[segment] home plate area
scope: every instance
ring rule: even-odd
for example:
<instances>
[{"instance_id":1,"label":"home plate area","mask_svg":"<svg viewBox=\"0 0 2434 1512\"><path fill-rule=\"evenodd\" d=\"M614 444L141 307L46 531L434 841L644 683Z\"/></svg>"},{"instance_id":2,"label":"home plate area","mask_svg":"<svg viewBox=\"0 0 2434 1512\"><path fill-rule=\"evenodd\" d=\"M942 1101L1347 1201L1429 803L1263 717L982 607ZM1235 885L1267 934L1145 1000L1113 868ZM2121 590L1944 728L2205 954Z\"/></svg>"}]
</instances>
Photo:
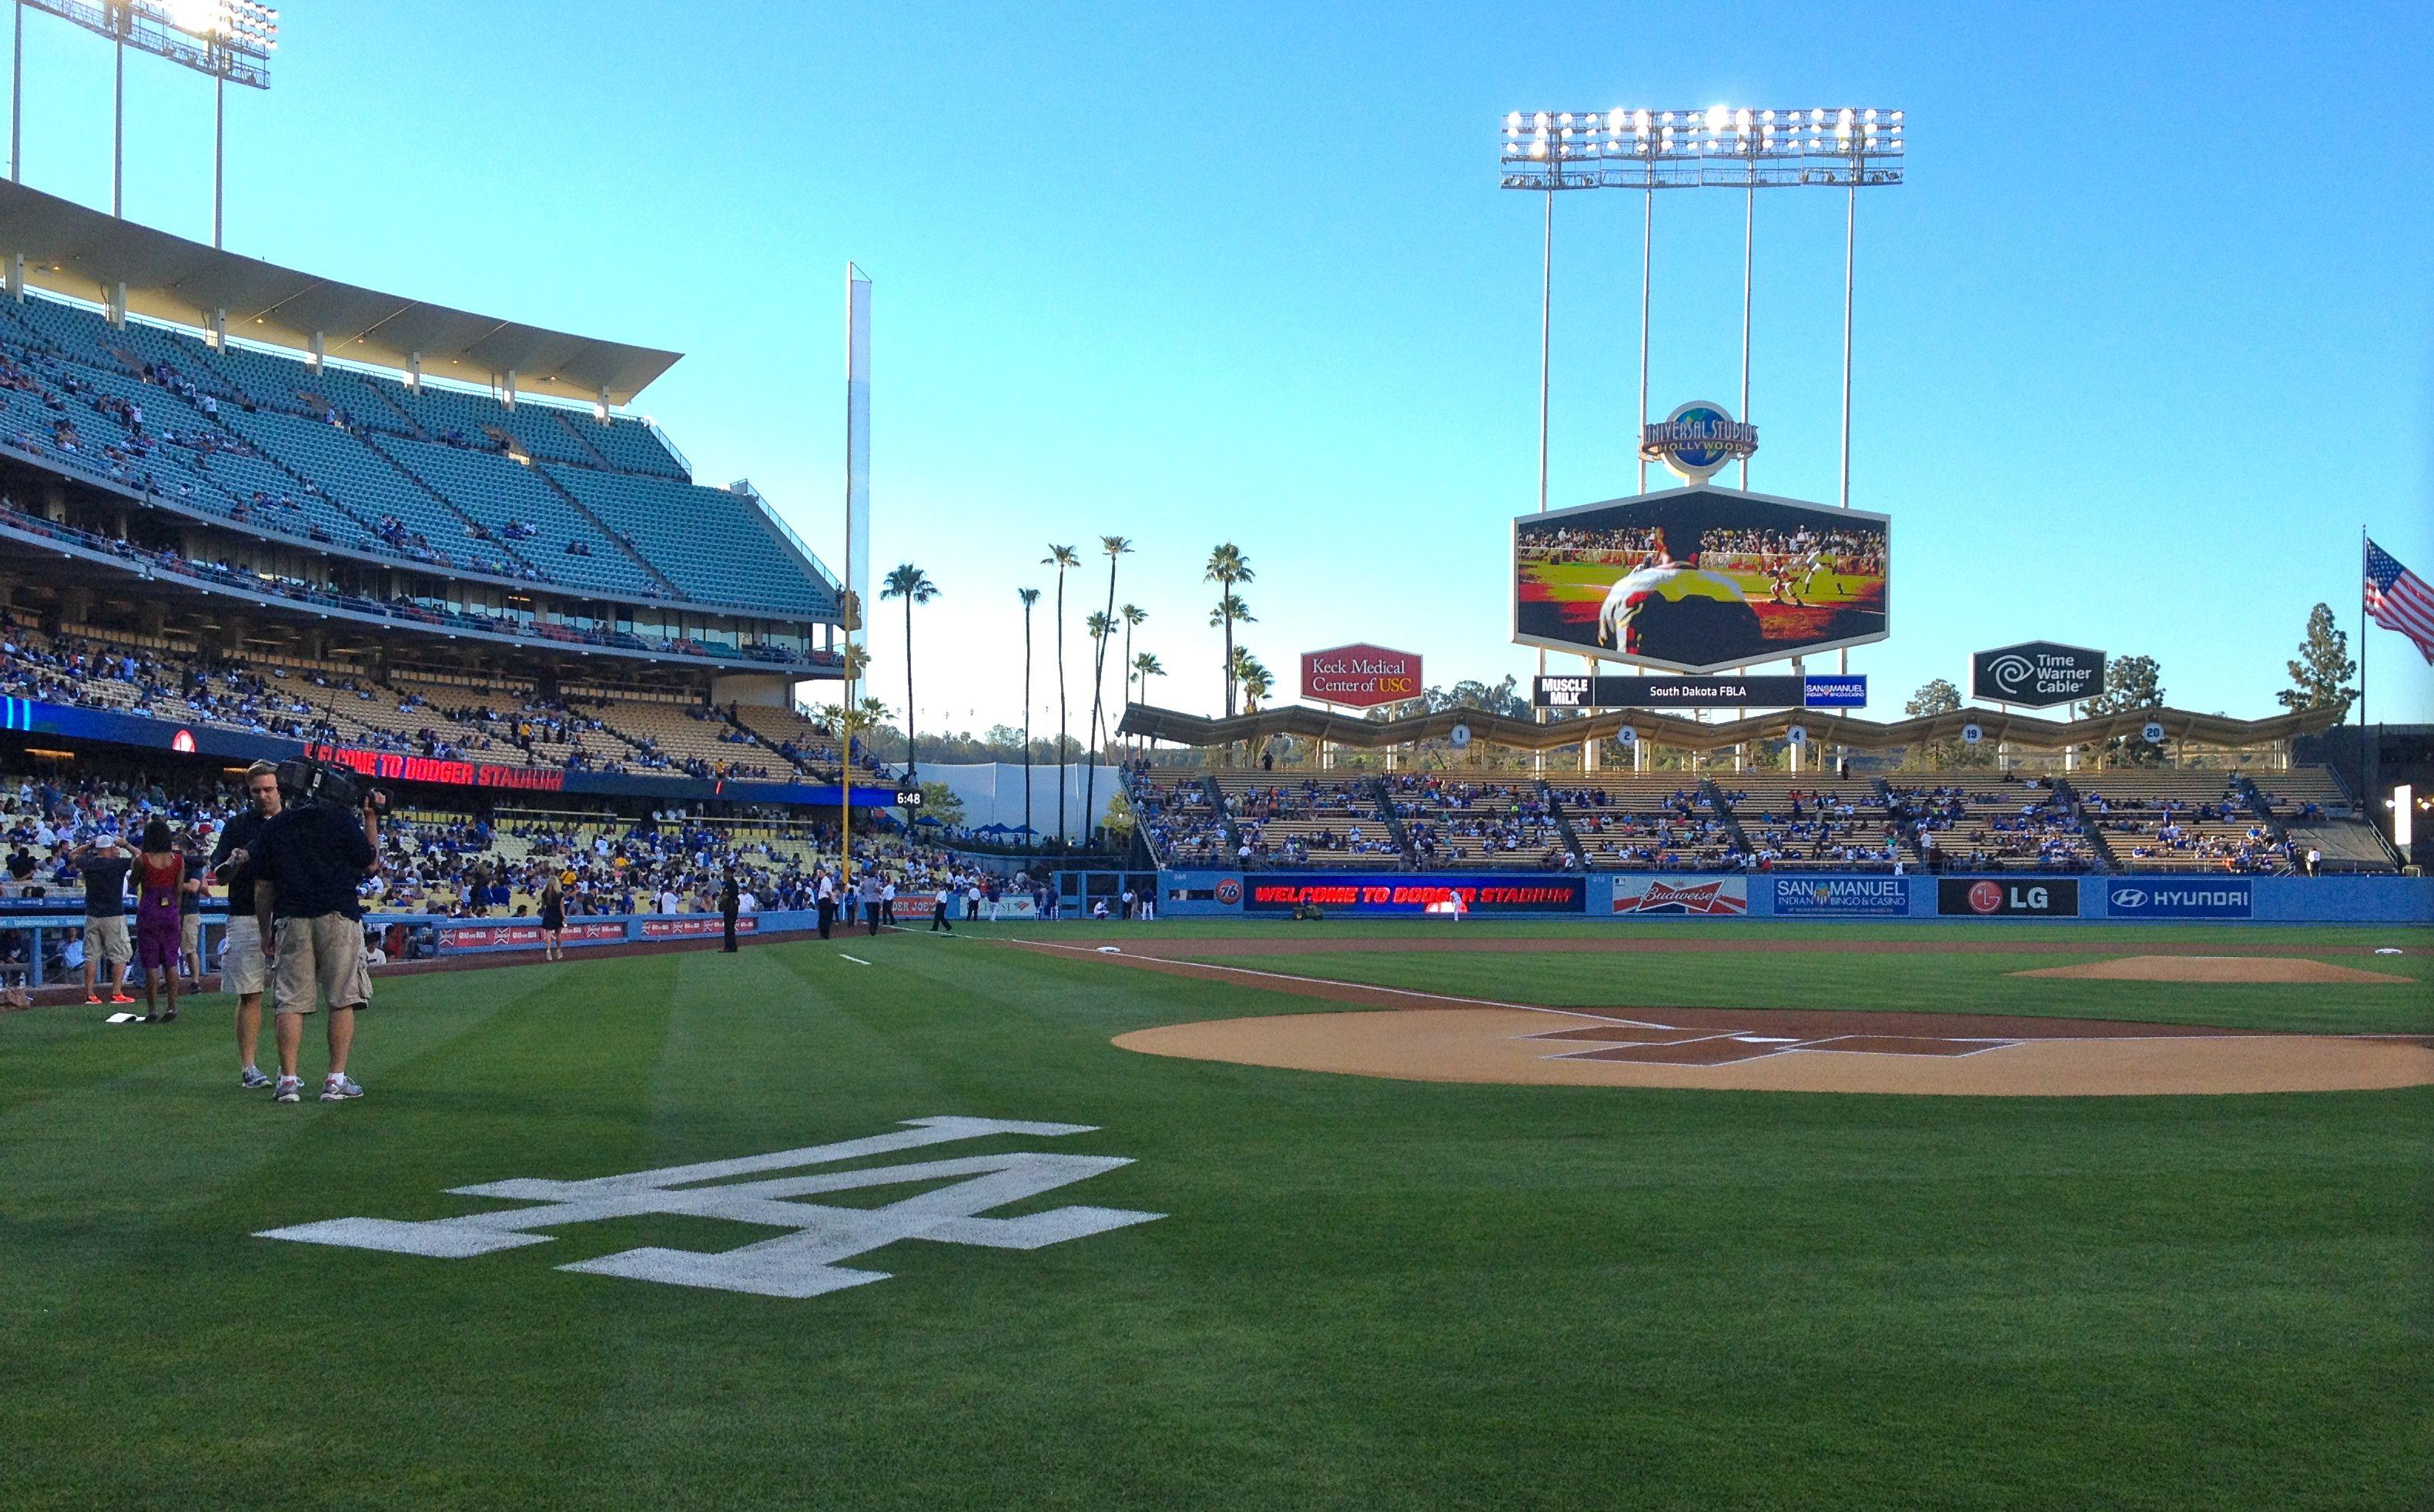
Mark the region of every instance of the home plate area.
<instances>
[{"instance_id":1,"label":"home plate area","mask_svg":"<svg viewBox=\"0 0 2434 1512\"><path fill-rule=\"evenodd\" d=\"M1827 1035L1816 1038L1679 1028L1638 1022L1616 1021L1524 1036L1533 1041L1594 1043L1599 1048L1560 1051L1552 1059L1683 1066L1719 1066L1792 1053L1915 1056L1953 1058L1987 1053L2021 1043L2011 1039L1866 1033Z\"/></svg>"}]
</instances>

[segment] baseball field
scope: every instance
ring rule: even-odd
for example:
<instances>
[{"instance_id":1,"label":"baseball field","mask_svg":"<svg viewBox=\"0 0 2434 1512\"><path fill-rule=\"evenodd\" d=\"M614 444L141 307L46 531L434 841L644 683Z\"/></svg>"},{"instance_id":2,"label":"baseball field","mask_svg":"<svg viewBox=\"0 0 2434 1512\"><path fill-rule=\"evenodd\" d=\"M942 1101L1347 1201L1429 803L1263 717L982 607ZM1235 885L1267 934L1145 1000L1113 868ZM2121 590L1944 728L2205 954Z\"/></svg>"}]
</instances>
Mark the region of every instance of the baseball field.
<instances>
[{"instance_id":1,"label":"baseball field","mask_svg":"<svg viewBox=\"0 0 2434 1512\"><path fill-rule=\"evenodd\" d=\"M2421 929L1736 925L1382 924L998 926L385 978L355 1045L360 1101L280 1107L236 1088L225 998L200 999L176 1024L108 1028L79 1006L0 1017L0 1507L2422 1507L2434 1476L2434 933Z\"/></svg>"}]
</instances>

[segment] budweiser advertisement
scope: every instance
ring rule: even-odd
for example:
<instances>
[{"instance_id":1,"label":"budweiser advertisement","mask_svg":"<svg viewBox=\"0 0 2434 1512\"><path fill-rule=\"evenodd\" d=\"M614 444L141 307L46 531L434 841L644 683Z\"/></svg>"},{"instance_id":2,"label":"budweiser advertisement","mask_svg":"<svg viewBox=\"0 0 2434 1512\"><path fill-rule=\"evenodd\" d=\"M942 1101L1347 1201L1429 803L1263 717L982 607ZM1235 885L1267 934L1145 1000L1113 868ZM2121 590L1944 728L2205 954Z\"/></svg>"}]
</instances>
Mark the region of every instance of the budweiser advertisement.
<instances>
[{"instance_id":1,"label":"budweiser advertisement","mask_svg":"<svg viewBox=\"0 0 2434 1512\"><path fill-rule=\"evenodd\" d=\"M1301 697L1308 702L1365 708L1404 702L1422 696L1422 656L1363 643L1304 654L1301 659Z\"/></svg>"},{"instance_id":2,"label":"budweiser advertisement","mask_svg":"<svg viewBox=\"0 0 2434 1512\"><path fill-rule=\"evenodd\" d=\"M1613 879L1612 912L1619 914L1707 917L1738 917L1747 915L1749 905L1747 877L1740 875L1661 875L1621 876Z\"/></svg>"}]
</instances>

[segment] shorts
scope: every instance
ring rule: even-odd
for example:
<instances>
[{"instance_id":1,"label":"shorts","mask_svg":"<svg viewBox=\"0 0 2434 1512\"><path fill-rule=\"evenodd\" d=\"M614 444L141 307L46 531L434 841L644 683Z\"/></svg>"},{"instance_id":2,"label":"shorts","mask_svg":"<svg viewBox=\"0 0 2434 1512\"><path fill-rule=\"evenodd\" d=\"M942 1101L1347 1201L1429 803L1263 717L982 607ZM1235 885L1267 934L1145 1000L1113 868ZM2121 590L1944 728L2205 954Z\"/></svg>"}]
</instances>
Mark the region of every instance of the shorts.
<instances>
[{"instance_id":1,"label":"shorts","mask_svg":"<svg viewBox=\"0 0 2434 1512\"><path fill-rule=\"evenodd\" d=\"M250 914L231 915L224 937L220 971L222 991L242 995L261 994L265 989L270 964L262 950L258 920Z\"/></svg>"},{"instance_id":2,"label":"shorts","mask_svg":"<svg viewBox=\"0 0 2434 1512\"><path fill-rule=\"evenodd\" d=\"M200 939L200 914L194 912L180 914L180 951L185 955L198 955Z\"/></svg>"},{"instance_id":3,"label":"shorts","mask_svg":"<svg viewBox=\"0 0 2434 1512\"><path fill-rule=\"evenodd\" d=\"M368 1004L371 990L364 951L362 924L338 912L305 918L283 918L275 921L274 1014L311 1014L324 997L333 1009L351 1009Z\"/></svg>"},{"instance_id":4,"label":"shorts","mask_svg":"<svg viewBox=\"0 0 2434 1512\"><path fill-rule=\"evenodd\" d=\"M83 939L86 960L122 966L131 959L131 947L127 920L124 916L89 917L85 921Z\"/></svg>"},{"instance_id":5,"label":"shorts","mask_svg":"<svg viewBox=\"0 0 2434 1512\"><path fill-rule=\"evenodd\" d=\"M177 970L179 951L177 931L172 927L156 927L149 929L139 928L136 939L137 963L148 976L154 973L173 976Z\"/></svg>"}]
</instances>

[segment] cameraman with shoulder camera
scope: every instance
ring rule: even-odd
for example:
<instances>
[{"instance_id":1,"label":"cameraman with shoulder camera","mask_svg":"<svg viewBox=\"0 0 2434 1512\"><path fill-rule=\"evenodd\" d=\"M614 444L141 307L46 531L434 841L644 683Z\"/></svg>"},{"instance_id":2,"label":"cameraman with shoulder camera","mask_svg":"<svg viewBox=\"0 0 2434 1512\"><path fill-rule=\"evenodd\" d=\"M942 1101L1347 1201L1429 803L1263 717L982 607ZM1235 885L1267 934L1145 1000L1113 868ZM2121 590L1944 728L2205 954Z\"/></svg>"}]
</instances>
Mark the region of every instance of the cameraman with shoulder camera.
<instances>
[{"instance_id":1,"label":"cameraman with shoulder camera","mask_svg":"<svg viewBox=\"0 0 2434 1512\"><path fill-rule=\"evenodd\" d=\"M280 786L293 800L264 824L251 864L255 884L255 913L265 954L273 958L272 993L279 1070L274 1101L300 1101L300 1082L297 1070L304 1016L316 1011L318 998L327 998L330 1065L320 1100L333 1103L362 1096L363 1088L345 1075L355 1010L369 1003L370 985L364 953L358 884L380 869L378 818L386 795L367 788L358 798L351 774L315 761L283 762L277 773Z\"/></svg>"}]
</instances>

